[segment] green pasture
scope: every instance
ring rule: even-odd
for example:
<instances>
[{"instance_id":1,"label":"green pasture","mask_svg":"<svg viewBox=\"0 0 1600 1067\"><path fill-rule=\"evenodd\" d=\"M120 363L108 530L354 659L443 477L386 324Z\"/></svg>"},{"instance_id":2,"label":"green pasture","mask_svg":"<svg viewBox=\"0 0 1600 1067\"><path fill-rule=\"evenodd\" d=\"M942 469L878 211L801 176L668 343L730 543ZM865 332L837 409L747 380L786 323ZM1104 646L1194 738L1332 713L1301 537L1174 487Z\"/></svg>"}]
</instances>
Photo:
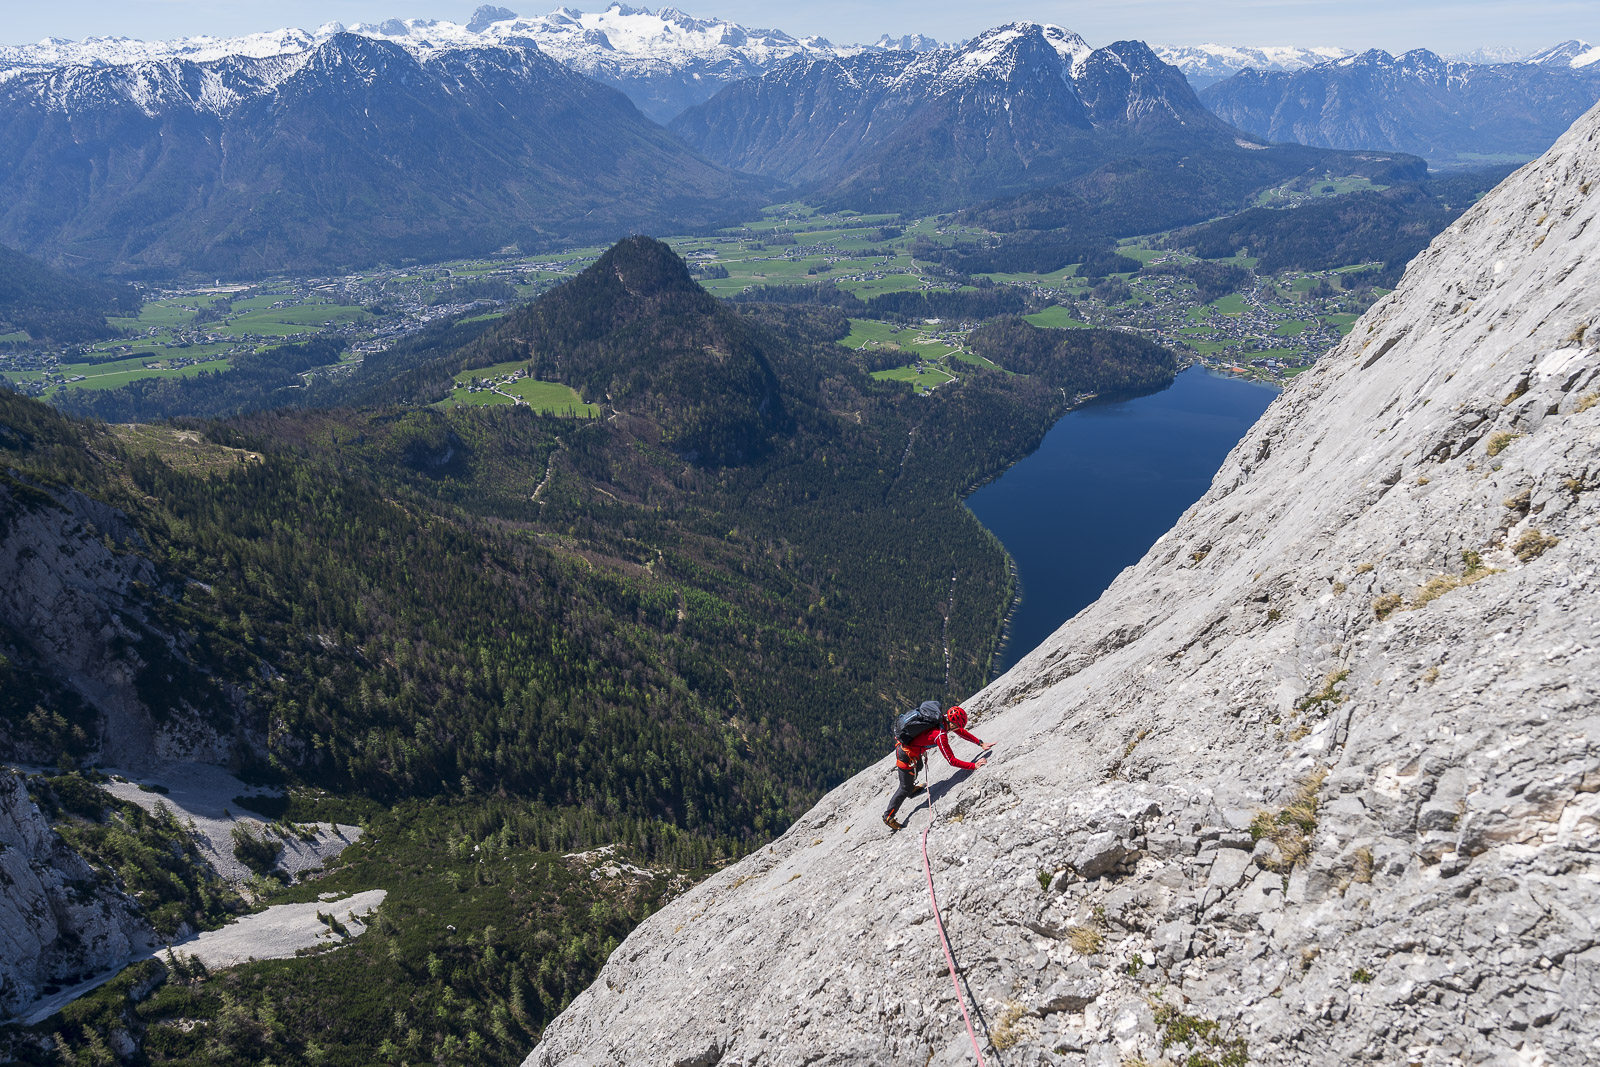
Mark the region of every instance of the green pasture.
<instances>
[{"instance_id":1,"label":"green pasture","mask_svg":"<svg viewBox=\"0 0 1600 1067\"><path fill-rule=\"evenodd\" d=\"M1091 328L1089 324L1073 317L1067 309L1058 305L1046 308L1042 311L1023 317L1027 321L1038 327L1076 329Z\"/></svg>"},{"instance_id":2,"label":"green pasture","mask_svg":"<svg viewBox=\"0 0 1600 1067\"><path fill-rule=\"evenodd\" d=\"M878 344L900 344L902 336L912 331L899 330L887 323L875 320L857 319L853 318L848 320L851 326L850 333L837 343L856 349Z\"/></svg>"},{"instance_id":3,"label":"green pasture","mask_svg":"<svg viewBox=\"0 0 1600 1067\"><path fill-rule=\"evenodd\" d=\"M285 308L250 311L234 317L226 324L206 324L214 332L237 336L247 335L284 336L320 330L328 323L339 325L364 321L372 316L359 306L327 304L304 304Z\"/></svg>"},{"instance_id":4,"label":"green pasture","mask_svg":"<svg viewBox=\"0 0 1600 1067\"><path fill-rule=\"evenodd\" d=\"M920 369L916 366L906 366L872 373L874 379L906 382L911 384L914 392L923 393L955 379L954 376L932 366L925 365Z\"/></svg>"},{"instance_id":5,"label":"green pasture","mask_svg":"<svg viewBox=\"0 0 1600 1067\"><path fill-rule=\"evenodd\" d=\"M583 403L578 393L569 386L525 377L512 381L503 381L498 384L499 392L483 389L477 392L469 391L471 381L490 382L506 378L512 373L527 366L527 361L511 361L495 365L458 372L454 378L456 387L448 398L439 403L439 407L501 405L514 403L513 397L521 400L536 412L590 418L600 417L601 411L598 405Z\"/></svg>"},{"instance_id":6,"label":"green pasture","mask_svg":"<svg viewBox=\"0 0 1600 1067\"><path fill-rule=\"evenodd\" d=\"M874 279L836 278L835 283L838 288L852 292L861 300L870 300L872 297L888 293L919 290L922 286L921 275L906 273L897 273Z\"/></svg>"},{"instance_id":7,"label":"green pasture","mask_svg":"<svg viewBox=\"0 0 1600 1067\"><path fill-rule=\"evenodd\" d=\"M177 367L159 368L145 368L136 361L123 361L80 368L63 366L60 371L69 376L84 374L84 380L60 385L58 389L107 389L116 388L144 378L165 378L188 377L204 372L224 372L232 369L231 362L223 359ZM52 388L46 395L57 391Z\"/></svg>"}]
</instances>

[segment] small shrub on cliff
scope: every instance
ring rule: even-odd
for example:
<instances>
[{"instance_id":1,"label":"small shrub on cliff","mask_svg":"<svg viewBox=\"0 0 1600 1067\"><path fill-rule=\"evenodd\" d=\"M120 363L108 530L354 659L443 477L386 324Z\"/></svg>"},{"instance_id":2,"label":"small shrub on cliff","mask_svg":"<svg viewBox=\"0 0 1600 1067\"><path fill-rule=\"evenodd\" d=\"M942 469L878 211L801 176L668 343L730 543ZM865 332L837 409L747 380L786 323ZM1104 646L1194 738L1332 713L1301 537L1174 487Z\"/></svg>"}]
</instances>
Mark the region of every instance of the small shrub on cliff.
<instances>
[{"instance_id":1,"label":"small shrub on cliff","mask_svg":"<svg viewBox=\"0 0 1600 1067\"><path fill-rule=\"evenodd\" d=\"M1249 1061L1247 1040L1242 1037L1224 1037L1222 1026L1217 1020L1186 1014L1175 1006L1163 1004L1156 1008L1155 1021L1159 1030L1163 1058L1174 1045L1187 1048L1187 1053L1175 1057L1173 1061L1185 1067L1244 1067Z\"/></svg>"}]
</instances>

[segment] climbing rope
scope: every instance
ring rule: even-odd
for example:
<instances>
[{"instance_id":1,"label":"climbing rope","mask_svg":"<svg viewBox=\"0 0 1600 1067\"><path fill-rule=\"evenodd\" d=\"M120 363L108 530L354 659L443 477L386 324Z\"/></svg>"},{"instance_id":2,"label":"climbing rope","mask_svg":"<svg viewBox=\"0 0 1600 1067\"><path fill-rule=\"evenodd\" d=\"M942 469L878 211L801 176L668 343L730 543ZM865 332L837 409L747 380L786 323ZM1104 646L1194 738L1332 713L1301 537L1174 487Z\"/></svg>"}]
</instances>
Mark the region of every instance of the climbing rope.
<instances>
[{"instance_id":1,"label":"climbing rope","mask_svg":"<svg viewBox=\"0 0 1600 1067\"><path fill-rule=\"evenodd\" d=\"M961 990L956 966L938 907L927 849L927 838L933 827L935 815L931 788L928 795L929 825L924 829L921 839L921 850L932 912L940 937L957 1001L960 1007L979 1067L987 1067Z\"/></svg>"}]
</instances>

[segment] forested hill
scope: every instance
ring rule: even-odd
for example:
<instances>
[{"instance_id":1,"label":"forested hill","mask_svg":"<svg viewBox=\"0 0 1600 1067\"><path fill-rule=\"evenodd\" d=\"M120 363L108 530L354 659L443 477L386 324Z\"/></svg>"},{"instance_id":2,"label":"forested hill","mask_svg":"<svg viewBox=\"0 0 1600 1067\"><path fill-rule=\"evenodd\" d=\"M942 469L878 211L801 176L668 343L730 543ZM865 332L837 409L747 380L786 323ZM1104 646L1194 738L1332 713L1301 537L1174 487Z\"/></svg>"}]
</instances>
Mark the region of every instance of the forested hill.
<instances>
[{"instance_id":1,"label":"forested hill","mask_svg":"<svg viewBox=\"0 0 1600 1067\"><path fill-rule=\"evenodd\" d=\"M664 445L695 461L717 464L739 462L769 451L773 435L788 428L789 422L771 361L786 341L743 318L696 284L682 260L664 243L643 235L620 241L576 279L517 312L472 353L486 365L518 357L529 358L534 376L575 386L586 402L607 403L615 410L647 416L658 424Z\"/></svg>"},{"instance_id":2,"label":"forested hill","mask_svg":"<svg viewBox=\"0 0 1600 1067\"><path fill-rule=\"evenodd\" d=\"M558 938L545 885L562 858L534 852L619 844L637 859L697 871L771 838L819 795L886 751L888 722L909 701L956 698L983 685L1012 591L1003 551L960 503L962 491L1030 451L1065 407L1064 367L1074 389L1147 390L1171 380L1172 353L1140 342L1127 352L1093 331L1040 331L1074 351L1003 370L974 365L930 396L871 378L863 354L834 343L845 321L836 308L722 304L686 284L682 264L648 239L632 239L489 337L450 352L418 348L373 361L371 371L422 384L518 345L539 368L610 399L620 415L583 422L533 414L527 407L381 407L283 410L171 425L105 427L0 390L0 554L7 590L55 588L41 579L72 549L83 578L69 605L97 599L137 640L109 642L88 685L45 634L0 599L0 757L94 763L112 750L110 711L135 728L214 730L239 765L297 787L291 818L368 815L372 833L337 880L404 872L402 923L338 953L286 962L151 1001L143 1050L151 1062L301 1062L314 1044L338 1063L371 1063L380 1044L452 1047L452 1063L510 1063L648 909L641 898L590 910L589 897L562 898ZM242 1035L226 1026L223 999L273 1008L272 1018ZM64 1038L75 1049L107 1038L81 1013ZM685 453L696 432L707 442L760 442L763 448ZM473 947L453 933L464 922L495 928ZM165 672L186 683L179 702L163 704ZM717 423L710 408L722 398L743 422ZM175 1018L218 1019L218 1025L179 1033Z\"/></svg>"},{"instance_id":3,"label":"forested hill","mask_svg":"<svg viewBox=\"0 0 1600 1067\"><path fill-rule=\"evenodd\" d=\"M0 245L0 335L17 329L26 332L33 341L73 342L111 336L114 332L106 321L107 315L137 315L141 300L138 291L129 285L79 277L50 268L42 262L6 246Z\"/></svg>"}]
</instances>

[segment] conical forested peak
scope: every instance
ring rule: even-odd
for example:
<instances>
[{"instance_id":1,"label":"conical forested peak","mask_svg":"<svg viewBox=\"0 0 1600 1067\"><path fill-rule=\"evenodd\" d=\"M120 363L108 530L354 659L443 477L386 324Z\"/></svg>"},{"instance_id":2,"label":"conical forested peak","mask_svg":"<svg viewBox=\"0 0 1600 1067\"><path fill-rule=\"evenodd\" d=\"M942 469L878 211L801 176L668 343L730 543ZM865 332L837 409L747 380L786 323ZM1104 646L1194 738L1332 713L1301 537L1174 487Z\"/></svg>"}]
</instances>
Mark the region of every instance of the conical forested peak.
<instances>
[{"instance_id":1,"label":"conical forested peak","mask_svg":"<svg viewBox=\"0 0 1600 1067\"><path fill-rule=\"evenodd\" d=\"M472 358L486 364L525 356L538 377L573 385L588 402L607 404L615 413L637 416L656 425L664 443L694 461L715 464L740 463L763 453L790 424L768 356L784 347L781 339L749 324L700 287L671 247L648 236L634 236L618 242L582 274L512 315Z\"/></svg>"},{"instance_id":2,"label":"conical forested peak","mask_svg":"<svg viewBox=\"0 0 1600 1067\"><path fill-rule=\"evenodd\" d=\"M667 244L644 235L622 239L570 282L555 289L508 319L506 330L539 348L596 340L634 322L667 314L713 314L718 303L693 280L686 265Z\"/></svg>"},{"instance_id":3,"label":"conical forested peak","mask_svg":"<svg viewBox=\"0 0 1600 1067\"><path fill-rule=\"evenodd\" d=\"M665 243L645 235L635 235L619 241L584 273L588 276L601 277L614 282L630 296L645 298L676 292L702 293L683 260Z\"/></svg>"}]
</instances>

